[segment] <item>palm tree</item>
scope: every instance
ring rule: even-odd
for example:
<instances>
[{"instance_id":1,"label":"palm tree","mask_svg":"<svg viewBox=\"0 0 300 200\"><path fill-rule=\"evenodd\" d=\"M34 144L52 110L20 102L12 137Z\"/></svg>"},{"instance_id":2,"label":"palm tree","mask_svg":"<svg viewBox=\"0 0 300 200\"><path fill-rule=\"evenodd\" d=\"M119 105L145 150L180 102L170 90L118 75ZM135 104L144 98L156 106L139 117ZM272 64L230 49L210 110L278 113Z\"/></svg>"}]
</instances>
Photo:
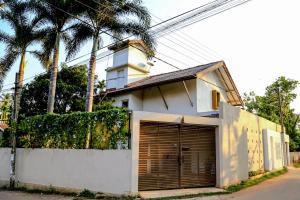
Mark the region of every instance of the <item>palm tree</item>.
<instances>
[{"instance_id":1,"label":"palm tree","mask_svg":"<svg viewBox=\"0 0 300 200\"><path fill-rule=\"evenodd\" d=\"M61 41L66 42L69 38L67 30L68 30L68 26L73 19L72 14L76 15L81 8L75 6L79 4L75 4L73 0L33 0L32 5L39 14L38 15L45 20L47 28L47 32L44 42L43 40L42 50L40 53L40 60L45 64L49 63L51 55L53 56L52 62L50 70L51 71L48 98L47 108L47 112L53 112L56 92L57 73L58 71L59 59L60 45Z\"/></svg>"},{"instance_id":2,"label":"palm tree","mask_svg":"<svg viewBox=\"0 0 300 200\"><path fill-rule=\"evenodd\" d=\"M40 21L39 17L33 17L33 20L28 14L29 9L28 4L21 1L5 1L5 9L0 12L1 19L7 22L12 30L12 34L9 34L0 30L0 41L6 45L5 54L0 60L0 82L2 83L7 73L15 62L20 57L19 69L18 86L20 88L22 88L23 84L25 65L26 61L25 62L27 52L32 53L36 53L33 51L29 51L28 48L35 43L41 40L45 33L43 30L36 30Z\"/></svg>"},{"instance_id":3,"label":"palm tree","mask_svg":"<svg viewBox=\"0 0 300 200\"><path fill-rule=\"evenodd\" d=\"M89 1L75 0L77 3L82 4L81 6L85 8L84 17L84 22L80 22L73 24L70 28L72 31L72 40L67 45L68 54L67 59L72 58L80 49L82 45L91 39L92 41L92 46L89 64L88 79L85 110L88 112L92 112L94 89L94 82L96 63L96 52L99 48L102 39L100 35L102 33L109 34L115 41L119 42L122 35L131 34L142 39L153 51L154 47L154 40L149 33L148 30L150 26L151 17L147 9L141 5L142 1L118 0L93 0Z\"/></svg>"}]
</instances>

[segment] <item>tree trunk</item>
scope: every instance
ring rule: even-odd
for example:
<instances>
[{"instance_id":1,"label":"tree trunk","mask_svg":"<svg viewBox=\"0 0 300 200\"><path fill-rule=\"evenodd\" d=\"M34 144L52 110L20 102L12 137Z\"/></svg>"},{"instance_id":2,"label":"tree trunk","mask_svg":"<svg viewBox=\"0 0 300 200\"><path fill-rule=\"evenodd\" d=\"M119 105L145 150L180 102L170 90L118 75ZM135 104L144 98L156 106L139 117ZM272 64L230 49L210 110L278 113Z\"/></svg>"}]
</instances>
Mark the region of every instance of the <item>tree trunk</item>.
<instances>
[{"instance_id":1,"label":"tree trunk","mask_svg":"<svg viewBox=\"0 0 300 200\"><path fill-rule=\"evenodd\" d=\"M47 108L47 112L53 113L54 109L55 98L56 92L56 86L58 69L59 53L59 43L60 39L59 34L57 34L56 39L53 55L53 62L51 68L51 73L49 89L48 98Z\"/></svg>"},{"instance_id":2,"label":"tree trunk","mask_svg":"<svg viewBox=\"0 0 300 200\"><path fill-rule=\"evenodd\" d=\"M89 63L88 80L87 90L86 97L85 111L88 112L92 112L93 103L94 87L95 70L96 66L96 51L98 47L99 40L99 36L97 34L93 39L93 46Z\"/></svg>"},{"instance_id":3,"label":"tree trunk","mask_svg":"<svg viewBox=\"0 0 300 200\"><path fill-rule=\"evenodd\" d=\"M24 73L25 69L25 56L26 50L24 50L26 49L22 50L21 57L21 59L19 67L19 72L18 83L20 84L18 84L21 89L23 86Z\"/></svg>"},{"instance_id":4,"label":"tree trunk","mask_svg":"<svg viewBox=\"0 0 300 200\"><path fill-rule=\"evenodd\" d=\"M96 51L98 47L99 40L99 36L97 34L93 39L93 46L89 63L88 77L88 81L86 97L85 111L88 112L92 112L93 103L94 87L95 70L96 66ZM90 148L91 136L91 128L89 124L86 140L86 144L85 148L87 149Z\"/></svg>"},{"instance_id":5,"label":"tree trunk","mask_svg":"<svg viewBox=\"0 0 300 200\"><path fill-rule=\"evenodd\" d=\"M15 173L16 165L16 125L18 118L19 108L21 96L21 92L23 85L24 78L25 64L25 58L26 50L24 49L22 49L21 55L21 59L19 67L19 73L16 74L15 85L15 91L14 110L14 115L13 113L14 122L12 126L14 127L13 133L11 142L12 141L10 169L10 188L14 189L13 188L15 187L16 177L16 171Z\"/></svg>"},{"instance_id":6,"label":"tree trunk","mask_svg":"<svg viewBox=\"0 0 300 200\"><path fill-rule=\"evenodd\" d=\"M18 82L17 81L16 96L16 101L15 99L16 107L15 115L16 120L18 118L18 114L20 103L21 96L21 92L23 85L24 78L25 64L25 57L26 51L24 48L21 53L21 58L19 68L19 72L17 80Z\"/></svg>"}]
</instances>

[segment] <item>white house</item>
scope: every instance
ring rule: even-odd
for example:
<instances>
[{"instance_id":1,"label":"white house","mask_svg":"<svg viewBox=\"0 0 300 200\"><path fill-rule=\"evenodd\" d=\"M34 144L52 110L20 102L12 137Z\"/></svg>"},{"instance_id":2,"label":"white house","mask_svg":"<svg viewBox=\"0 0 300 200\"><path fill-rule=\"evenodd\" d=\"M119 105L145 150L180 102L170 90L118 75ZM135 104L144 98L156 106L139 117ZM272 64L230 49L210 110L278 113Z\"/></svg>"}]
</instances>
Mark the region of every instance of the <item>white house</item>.
<instances>
[{"instance_id":1,"label":"white house","mask_svg":"<svg viewBox=\"0 0 300 200\"><path fill-rule=\"evenodd\" d=\"M281 134L278 125L240 109L243 105L243 102L228 69L223 61L214 62L186 69L150 76L151 64L144 53L148 50L144 43L138 40L129 40L109 49L115 52L113 58L113 66L107 69L107 90L106 95L114 100L114 105L120 107L127 107L133 111L132 122L132 148L134 161L132 165L138 180L135 186L136 190L166 189L205 186L214 186L223 187L247 179L250 171L274 170L279 169L288 164L288 137Z\"/></svg>"},{"instance_id":2,"label":"white house","mask_svg":"<svg viewBox=\"0 0 300 200\"><path fill-rule=\"evenodd\" d=\"M243 102L231 76L224 62L220 61L182 70L151 76L150 71L152 64L148 62L147 57L143 52L148 48L140 41L134 40L125 42L120 45L110 47L114 52L113 66L107 69L107 90L106 95L112 98L116 106L128 107L132 111L130 119L130 148L117 150L70 150L48 149L18 149L16 171L18 184L32 187L41 186L79 190L85 188L89 190L119 194L135 194L142 191L149 190L206 187L215 187L222 188L248 179L250 172L278 170L289 164L289 139L287 135L281 133L281 126L241 109ZM10 149L0 149L0 179L0 185L7 185L9 180Z\"/></svg>"},{"instance_id":3,"label":"white house","mask_svg":"<svg viewBox=\"0 0 300 200\"><path fill-rule=\"evenodd\" d=\"M109 48L116 51L113 57L113 66L107 69L107 76L106 80L107 86L107 95L115 100L114 104L117 106L125 106L134 111L145 111L163 113L181 114L206 116L218 113L218 106L220 101L228 103L234 106L242 106L243 104L241 97L224 62L222 61L211 63L173 72L150 76L150 67L145 54L140 49L146 51L145 46L142 42L138 40L127 41L121 45Z\"/></svg>"}]
</instances>

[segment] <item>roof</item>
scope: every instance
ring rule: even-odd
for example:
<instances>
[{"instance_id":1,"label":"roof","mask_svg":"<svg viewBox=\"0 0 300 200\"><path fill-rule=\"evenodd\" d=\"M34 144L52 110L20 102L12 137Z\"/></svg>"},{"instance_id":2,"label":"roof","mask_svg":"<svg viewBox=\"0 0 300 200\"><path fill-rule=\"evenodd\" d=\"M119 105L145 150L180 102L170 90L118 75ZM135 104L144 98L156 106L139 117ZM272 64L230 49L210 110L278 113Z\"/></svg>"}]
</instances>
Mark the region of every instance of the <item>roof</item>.
<instances>
[{"instance_id":1,"label":"roof","mask_svg":"<svg viewBox=\"0 0 300 200\"><path fill-rule=\"evenodd\" d=\"M0 125L0 129L5 129L10 127L5 123L1 122Z\"/></svg>"},{"instance_id":2,"label":"roof","mask_svg":"<svg viewBox=\"0 0 300 200\"><path fill-rule=\"evenodd\" d=\"M127 48L128 46L135 45L139 45L143 47L144 49L144 50L148 51L150 50L148 46L141 40L124 40L126 41L119 42L113 45L108 47L108 49L113 51L117 51L121 49Z\"/></svg>"},{"instance_id":3,"label":"roof","mask_svg":"<svg viewBox=\"0 0 300 200\"><path fill-rule=\"evenodd\" d=\"M176 82L184 80L194 79L197 74L198 73L220 62L214 62L216 63L211 63L204 65L199 66L177 71L166 73L161 74L147 77L143 79L129 84L124 88L108 91L109 94L118 93L128 91L155 86L168 83Z\"/></svg>"},{"instance_id":4,"label":"roof","mask_svg":"<svg viewBox=\"0 0 300 200\"><path fill-rule=\"evenodd\" d=\"M181 81L199 78L198 75L202 73L205 74L212 71L217 70L217 73L225 86L228 94L228 99L229 97L231 105L243 105L243 102L238 91L226 66L224 61L215 62L190 68L162 74L147 77L141 80L133 82L129 84L123 88L111 90L107 91L107 95L112 96L117 94L130 92L136 90L157 86Z\"/></svg>"}]
</instances>

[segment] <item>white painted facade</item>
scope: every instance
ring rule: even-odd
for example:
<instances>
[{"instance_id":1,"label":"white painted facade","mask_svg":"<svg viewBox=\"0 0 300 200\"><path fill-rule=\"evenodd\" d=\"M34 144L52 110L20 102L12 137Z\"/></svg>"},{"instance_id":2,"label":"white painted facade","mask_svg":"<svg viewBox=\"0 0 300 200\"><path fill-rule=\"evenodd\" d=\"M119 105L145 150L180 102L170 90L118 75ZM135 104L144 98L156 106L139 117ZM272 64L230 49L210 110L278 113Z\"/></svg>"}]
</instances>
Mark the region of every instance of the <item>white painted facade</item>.
<instances>
[{"instance_id":1,"label":"white painted facade","mask_svg":"<svg viewBox=\"0 0 300 200\"><path fill-rule=\"evenodd\" d=\"M217 90L220 94L220 101L223 102L227 102L227 96L226 92L224 88L225 88L217 74L215 72L211 72L200 78L202 79L197 78L196 81L197 104L197 111L198 113L205 112L210 112L215 111L212 107L212 90Z\"/></svg>"},{"instance_id":2,"label":"white painted facade","mask_svg":"<svg viewBox=\"0 0 300 200\"><path fill-rule=\"evenodd\" d=\"M17 182L18 186L24 186L30 188L34 188L49 189L49 187L53 187L59 190L66 191L81 191L85 188L92 191L97 191L116 194L127 194L131 193L131 150L85 150L63 149L17 149L16 166ZM6 148L0 148L0 185L7 185L9 181L10 163L10 149Z\"/></svg>"},{"instance_id":3,"label":"white painted facade","mask_svg":"<svg viewBox=\"0 0 300 200\"><path fill-rule=\"evenodd\" d=\"M219 78L215 72L211 72L201 78L202 79L197 78L185 81L191 100L190 102L189 98L182 81L163 85L159 86L163 95L160 94L158 87L152 87L141 90L134 91L126 94L121 94L113 97L115 106L122 106L122 101L128 101L129 103L128 108L134 111L141 111L154 112L176 114L199 115L202 113L207 113L217 111L212 108L212 90L216 90L220 93L220 97L221 102L227 102L227 98L226 93L222 88L224 88ZM162 95L165 99L167 106L165 104Z\"/></svg>"},{"instance_id":4,"label":"white painted facade","mask_svg":"<svg viewBox=\"0 0 300 200\"><path fill-rule=\"evenodd\" d=\"M281 140L281 134L278 132L277 132L270 130L267 129L263 130L264 155L265 169L266 171L270 171L282 168L283 166L283 146Z\"/></svg>"},{"instance_id":5,"label":"white painted facade","mask_svg":"<svg viewBox=\"0 0 300 200\"><path fill-rule=\"evenodd\" d=\"M150 67L148 63L148 59L144 53L138 49L142 49L142 46L137 44L132 44L132 46L129 46L121 50L115 51L113 57L113 66L107 69L106 82L106 86L108 90L113 88L117 89L125 87L128 84L139 80L149 76L149 69Z\"/></svg>"}]
</instances>

